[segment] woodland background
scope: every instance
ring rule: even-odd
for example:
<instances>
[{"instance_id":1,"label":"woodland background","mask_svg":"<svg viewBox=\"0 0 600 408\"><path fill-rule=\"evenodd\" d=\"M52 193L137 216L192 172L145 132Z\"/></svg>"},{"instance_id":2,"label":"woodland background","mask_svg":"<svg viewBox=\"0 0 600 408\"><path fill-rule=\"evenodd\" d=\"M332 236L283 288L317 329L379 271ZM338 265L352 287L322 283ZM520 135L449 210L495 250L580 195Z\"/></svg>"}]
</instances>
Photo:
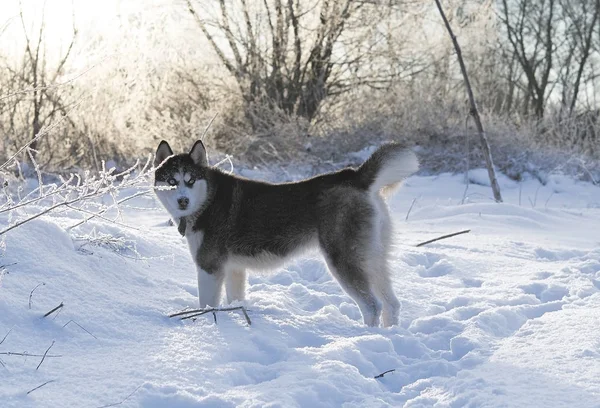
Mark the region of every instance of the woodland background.
<instances>
[{"instance_id":1,"label":"woodland background","mask_svg":"<svg viewBox=\"0 0 600 408\"><path fill-rule=\"evenodd\" d=\"M159 139L167 139L178 149L188 149L214 118L205 140L211 149L254 165L335 162L349 153L387 139L420 145L424 172L461 171L482 161L456 56L433 1L399 0L113 0L96 5L80 0L14 0L0 5L0 162L7 162L17 151L22 159L9 165L20 174L32 173L32 159L45 171L101 170L103 160L122 168L153 151ZM452 0L442 2L461 46L498 169L518 180L524 173L541 174L557 168L593 180L600 154L600 0Z\"/></svg>"}]
</instances>

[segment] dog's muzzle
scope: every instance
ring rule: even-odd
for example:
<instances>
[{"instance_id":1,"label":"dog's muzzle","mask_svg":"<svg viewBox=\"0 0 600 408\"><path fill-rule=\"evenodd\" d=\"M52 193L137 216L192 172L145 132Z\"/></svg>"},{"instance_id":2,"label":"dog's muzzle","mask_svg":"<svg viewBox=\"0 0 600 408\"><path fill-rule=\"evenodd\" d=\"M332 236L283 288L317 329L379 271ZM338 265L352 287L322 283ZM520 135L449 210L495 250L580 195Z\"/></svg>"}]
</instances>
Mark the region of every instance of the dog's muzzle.
<instances>
[{"instance_id":1,"label":"dog's muzzle","mask_svg":"<svg viewBox=\"0 0 600 408\"><path fill-rule=\"evenodd\" d=\"M182 198L178 198L177 202L180 210L185 210L189 204L189 199L186 197L180 197Z\"/></svg>"}]
</instances>

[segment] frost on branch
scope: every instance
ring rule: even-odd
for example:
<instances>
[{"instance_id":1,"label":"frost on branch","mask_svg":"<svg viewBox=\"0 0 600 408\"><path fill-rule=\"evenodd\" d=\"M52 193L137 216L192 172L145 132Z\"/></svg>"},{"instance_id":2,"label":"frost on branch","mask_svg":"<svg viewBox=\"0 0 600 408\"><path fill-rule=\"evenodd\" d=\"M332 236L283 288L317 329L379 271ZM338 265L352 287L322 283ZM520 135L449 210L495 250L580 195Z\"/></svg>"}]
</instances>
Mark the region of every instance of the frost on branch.
<instances>
[{"instance_id":1,"label":"frost on branch","mask_svg":"<svg viewBox=\"0 0 600 408\"><path fill-rule=\"evenodd\" d=\"M57 175L53 181L45 183L38 165L33 161L37 176L37 186L28 191L26 182L19 182L9 169L19 166L18 162L12 158L13 163L4 163L1 167L0 176L3 192L0 203L0 241L10 231L26 223L49 213L74 212L81 214L80 221L68 227L69 230L80 226L93 218L97 218L121 225L119 221L121 217L119 206L124 203L137 197L151 194L152 161L150 156L143 165L138 161L126 170L118 172L115 168L106 169L105 162L102 163L102 169L97 175L87 170L81 174L72 173L67 176ZM108 213L117 213L109 218Z\"/></svg>"}]
</instances>

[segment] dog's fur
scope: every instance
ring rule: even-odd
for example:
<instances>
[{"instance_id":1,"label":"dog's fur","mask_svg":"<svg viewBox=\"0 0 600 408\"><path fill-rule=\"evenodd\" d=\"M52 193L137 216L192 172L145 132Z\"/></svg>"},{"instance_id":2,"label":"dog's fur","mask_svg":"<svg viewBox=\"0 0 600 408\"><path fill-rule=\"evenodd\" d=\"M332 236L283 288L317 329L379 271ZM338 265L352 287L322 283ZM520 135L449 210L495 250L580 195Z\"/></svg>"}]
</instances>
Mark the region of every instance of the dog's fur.
<instances>
[{"instance_id":1,"label":"dog's fur","mask_svg":"<svg viewBox=\"0 0 600 408\"><path fill-rule=\"evenodd\" d=\"M418 169L418 161L414 153L396 144L384 145L357 169L347 169L294 183L273 184L250 180L227 174L209 166L205 148L201 140L195 143L189 154L174 155L167 142L162 141L157 148L155 163L155 188L158 198L176 222L180 233L186 237L191 254L197 267L199 307L218 306L224 282L228 301L245 300L246 269L261 270L277 268L293 257L311 248L320 248L330 271L347 294L355 300L361 311L365 325L377 326L381 317L383 326L397 325L400 305L393 291L387 261L391 235L391 222L382 192L396 185Z\"/></svg>"}]
</instances>

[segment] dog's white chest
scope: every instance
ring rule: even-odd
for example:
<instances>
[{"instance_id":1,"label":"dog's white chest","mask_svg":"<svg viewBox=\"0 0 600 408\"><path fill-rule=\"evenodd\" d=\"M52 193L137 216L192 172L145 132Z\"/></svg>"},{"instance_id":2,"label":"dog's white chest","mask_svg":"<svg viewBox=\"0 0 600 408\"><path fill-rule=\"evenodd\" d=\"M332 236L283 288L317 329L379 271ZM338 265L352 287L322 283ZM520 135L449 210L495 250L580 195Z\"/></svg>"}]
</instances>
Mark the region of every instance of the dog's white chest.
<instances>
[{"instance_id":1,"label":"dog's white chest","mask_svg":"<svg viewBox=\"0 0 600 408\"><path fill-rule=\"evenodd\" d=\"M196 261L195 257L202 245L204 239L204 235L203 231L193 231L188 227L187 229L188 231L185 236L188 244L189 249L195 261Z\"/></svg>"}]
</instances>

